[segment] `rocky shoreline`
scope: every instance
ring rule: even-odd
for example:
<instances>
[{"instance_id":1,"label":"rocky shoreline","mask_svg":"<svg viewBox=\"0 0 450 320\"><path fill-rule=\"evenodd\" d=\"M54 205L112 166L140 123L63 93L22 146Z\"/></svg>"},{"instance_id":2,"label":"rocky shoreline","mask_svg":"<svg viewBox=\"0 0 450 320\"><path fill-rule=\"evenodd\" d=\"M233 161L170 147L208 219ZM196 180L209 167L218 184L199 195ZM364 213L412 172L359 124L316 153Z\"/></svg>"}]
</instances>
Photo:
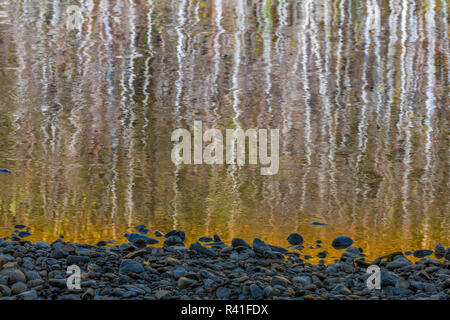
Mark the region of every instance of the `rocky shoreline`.
<instances>
[{"instance_id":1,"label":"rocky shoreline","mask_svg":"<svg viewBox=\"0 0 450 320\"><path fill-rule=\"evenodd\" d=\"M450 296L450 249L438 244L434 250L417 250L412 254L421 259L413 263L405 254L398 252L381 257L373 261L366 261L362 249L352 246L353 242L349 237L336 238L332 245L343 250L341 258L329 264L321 260L317 265L303 261L301 252L302 236L293 233L287 239L292 246L285 248L269 245L258 239L253 240L252 246L242 239L234 238L229 246L216 235L212 238L205 237L185 248L185 236L183 231L173 230L165 235L157 234L164 237L163 247L153 247L160 241L138 233L127 234L128 243L106 247L107 242L100 242L96 245L78 244L59 239L51 243L39 241L32 243L19 237L0 240L0 300L148 300L172 299L185 300L224 299L238 300L265 299L314 300L330 299L347 300L369 299L448 300ZM381 270L381 289L369 289L365 281L372 275L366 272L368 265L378 265ZM72 275L66 271L69 265L77 265L81 270L81 289L68 289L67 278Z\"/></svg>"}]
</instances>

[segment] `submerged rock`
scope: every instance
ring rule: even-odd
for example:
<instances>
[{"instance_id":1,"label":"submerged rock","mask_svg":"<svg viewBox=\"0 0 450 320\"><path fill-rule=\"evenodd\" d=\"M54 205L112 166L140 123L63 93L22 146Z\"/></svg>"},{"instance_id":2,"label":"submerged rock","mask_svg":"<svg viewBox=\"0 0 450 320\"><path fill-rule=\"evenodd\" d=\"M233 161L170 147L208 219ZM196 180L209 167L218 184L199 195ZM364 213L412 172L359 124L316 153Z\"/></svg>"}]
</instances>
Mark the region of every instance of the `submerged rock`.
<instances>
[{"instance_id":1,"label":"submerged rock","mask_svg":"<svg viewBox=\"0 0 450 320\"><path fill-rule=\"evenodd\" d=\"M336 238L332 241L332 244L333 248L338 249L343 249L347 248L353 244L353 240L349 237L345 236L341 236Z\"/></svg>"},{"instance_id":2,"label":"submerged rock","mask_svg":"<svg viewBox=\"0 0 450 320\"><path fill-rule=\"evenodd\" d=\"M292 245L301 245L304 241L303 237L300 234L296 233L292 233L288 236L287 241Z\"/></svg>"},{"instance_id":3,"label":"submerged rock","mask_svg":"<svg viewBox=\"0 0 450 320\"><path fill-rule=\"evenodd\" d=\"M208 237L200 237L198 240L198 241L203 242L212 242L213 240L212 238Z\"/></svg>"},{"instance_id":4,"label":"submerged rock","mask_svg":"<svg viewBox=\"0 0 450 320\"><path fill-rule=\"evenodd\" d=\"M414 256L414 257L418 258L422 258L430 255L434 253L433 252L432 250L420 249L419 250L415 250L413 254Z\"/></svg>"}]
</instances>

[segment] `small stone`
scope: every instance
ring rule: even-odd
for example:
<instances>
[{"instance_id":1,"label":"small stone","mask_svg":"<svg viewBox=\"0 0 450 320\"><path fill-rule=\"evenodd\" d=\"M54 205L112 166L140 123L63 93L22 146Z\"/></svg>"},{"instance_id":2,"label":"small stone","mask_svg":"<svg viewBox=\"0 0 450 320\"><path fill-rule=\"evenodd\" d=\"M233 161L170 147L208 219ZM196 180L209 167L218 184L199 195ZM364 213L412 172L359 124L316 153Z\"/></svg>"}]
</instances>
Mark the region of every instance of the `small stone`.
<instances>
[{"instance_id":1,"label":"small stone","mask_svg":"<svg viewBox=\"0 0 450 320\"><path fill-rule=\"evenodd\" d=\"M220 287L216 289L216 296L220 299L227 299L229 298L231 294L231 290L228 288L224 287Z\"/></svg>"},{"instance_id":2,"label":"small stone","mask_svg":"<svg viewBox=\"0 0 450 320\"><path fill-rule=\"evenodd\" d=\"M342 237L338 237L333 240L332 243L333 248L338 249L343 249L347 248L353 244L353 240L350 238L346 236L340 236Z\"/></svg>"},{"instance_id":3,"label":"small stone","mask_svg":"<svg viewBox=\"0 0 450 320\"><path fill-rule=\"evenodd\" d=\"M414 256L414 257L418 258L422 258L430 255L434 253L433 252L432 250L420 249L419 250L415 250L413 254Z\"/></svg>"},{"instance_id":4,"label":"small stone","mask_svg":"<svg viewBox=\"0 0 450 320\"><path fill-rule=\"evenodd\" d=\"M436 258L440 259L444 257L445 255L445 250L444 246L440 243L439 242L436 246L434 251L435 253Z\"/></svg>"},{"instance_id":5,"label":"small stone","mask_svg":"<svg viewBox=\"0 0 450 320\"><path fill-rule=\"evenodd\" d=\"M94 298L95 294L95 292L93 288L88 288L83 294L81 298L83 299L81 300L90 300Z\"/></svg>"},{"instance_id":6,"label":"small stone","mask_svg":"<svg viewBox=\"0 0 450 320\"><path fill-rule=\"evenodd\" d=\"M208 237L200 237L198 240L198 241L203 242L212 242L213 240L212 238Z\"/></svg>"},{"instance_id":7,"label":"small stone","mask_svg":"<svg viewBox=\"0 0 450 320\"><path fill-rule=\"evenodd\" d=\"M171 296L170 291L166 290L157 290L155 293L155 298L159 300L163 300L167 299Z\"/></svg>"},{"instance_id":8,"label":"small stone","mask_svg":"<svg viewBox=\"0 0 450 320\"><path fill-rule=\"evenodd\" d=\"M164 242L165 247L166 246L170 246L183 244L183 240L178 236L174 235L167 237Z\"/></svg>"},{"instance_id":9,"label":"small stone","mask_svg":"<svg viewBox=\"0 0 450 320\"><path fill-rule=\"evenodd\" d=\"M27 286L22 282L17 282L13 284L11 288L11 292L16 295L26 291L27 290Z\"/></svg>"},{"instance_id":10,"label":"small stone","mask_svg":"<svg viewBox=\"0 0 450 320\"><path fill-rule=\"evenodd\" d=\"M264 292L259 286L255 284L251 284L249 289L250 289L251 296L255 299L259 299L263 297L264 293Z\"/></svg>"},{"instance_id":11,"label":"small stone","mask_svg":"<svg viewBox=\"0 0 450 320\"><path fill-rule=\"evenodd\" d=\"M45 249L50 248L50 245L45 242L41 241L37 241L34 245L38 248L41 249Z\"/></svg>"},{"instance_id":12,"label":"small stone","mask_svg":"<svg viewBox=\"0 0 450 320\"><path fill-rule=\"evenodd\" d=\"M37 293L35 289L31 289L33 290L26 291L19 294L19 297L24 300L37 300L38 298L38 297Z\"/></svg>"},{"instance_id":13,"label":"small stone","mask_svg":"<svg viewBox=\"0 0 450 320\"><path fill-rule=\"evenodd\" d=\"M250 248L250 245L244 240L240 238L236 238L232 239L232 247L241 247Z\"/></svg>"},{"instance_id":14,"label":"small stone","mask_svg":"<svg viewBox=\"0 0 450 320\"><path fill-rule=\"evenodd\" d=\"M293 278L292 277L292 281L295 283L297 283L301 284L302 287L305 287L313 283L311 277L307 276L298 276ZM331 267L330 265L329 267Z\"/></svg>"},{"instance_id":15,"label":"small stone","mask_svg":"<svg viewBox=\"0 0 450 320\"><path fill-rule=\"evenodd\" d=\"M192 243L189 249L195 251L197 251L201 253L205 254L209 256L214 256L216 255L214 251L208 248L204 247L199 243L201 242L195 242L193 243Z\"/></svg>"},{"instance_id":16,"label":"small stone","mask_svg":"<svg viewBox=\"0 0 450 320\"><path fill-rule=\"evenodd\" d=\"M195 280L184 277L180 277L177 282L177 285L180 290L185 289L195 284L196 282Z\"/></svg>"},{"instance_id":17,"label":"small stone","mask_svg":"<svg viewBox=\"0 0 450 320\"><path fill-rule=\"evenodd\" d=\"M292 245L301 245L304 241L303 237L299 234L297 233L293 233L288 236L287 241Z\"/></svg>"},{"instance_id":18,"label":"small stone","mask_svg":"<svg viewBox=\"0 0 450 320\"><path fill-rule=\"evenodd\" d=\"M407 258L403 256L399 256L399 257L390 262L387 263L386 268L391 270L401 268L413 264Z\"/></svg>"},{"instance_id":19,"label":"small stone","mask_svg":"<svg viewBox=\"0 0 450 320\"><path fill-rule=\"evenodd\" d=\"M86 256L82 256L70 255L67 258L67 265L71 265L76 264L74 265L81 264L82 264L90 262L90 258Z\"/></svg>"},{"instance_id":20,"label":"small stone","mask_svg":"<svg viewBox=\"0 0 450 320\"><path fill-rule=\"evenodd\" d=\"M171 231L166 234L165 233L165 238L167 238L171 236L177 236L183 241L185 240L186 236L185 237L185 232L181 230L173 230Z\"/></svg>"},{"instance_id":21,"label":"small stone","mask_svg":"<svg viewBox=\"0 0 450 320\"><path fill-rule=\"evenodd\" d=\"M26 278L23 272L19 270L13 270L9 275L9 279L10 283L15 284L13 283L21 282L25 283L26 282Z\"/></svg>"},{"instance_id":22,"label":"small stone","mask_svg":"<svg viewBox=\"0 0 450 320\"><path fill-rule=\"evenodd\" d=\"M397 280L395 287L399 288L408 289L410 285L408 281L402 278L401 278Z\"/></svg>"},{"instance_id":23,"label":"small stone","mask_svg":"<svg viewBox=\"0 0 450 320\"><path fill-rule=\"evenodd\" d=\"M11 289L7 286L3 284L0 284L0 297L5 296L10 296L11 294Z\"/></svg>"},{"instance_id":24,"label":"small stone","mask_svg":"<svg viewBox=\"0 0 450 320\"><path fill-rule=\"evenodd\" d=\"M288 286L291 282L286 278L281 276L273 276L271 280L271 284L274 288L277 284L278 285L285 287Z\"/></svg>"},{"instance_id":25,"label":"small stone","mask_svg":"<svg viewBox=\"0 0 450 320\"><path fill-rule=\"evenodd\" d=\"M120 273L140 273L144 271L143 265L139 263L132 260L126 259L127 260L123 260L120 265L119 270Z\"/></svg>"}]
</instances>

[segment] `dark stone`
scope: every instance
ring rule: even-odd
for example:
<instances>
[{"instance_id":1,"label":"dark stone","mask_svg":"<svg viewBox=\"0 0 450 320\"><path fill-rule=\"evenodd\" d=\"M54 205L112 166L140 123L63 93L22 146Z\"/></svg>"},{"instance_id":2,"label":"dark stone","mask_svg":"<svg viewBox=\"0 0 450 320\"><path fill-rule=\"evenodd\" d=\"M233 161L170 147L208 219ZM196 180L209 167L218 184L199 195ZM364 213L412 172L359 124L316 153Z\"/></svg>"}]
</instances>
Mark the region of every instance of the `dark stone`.
<instances>
[{"instance_id":1,"label":"dark stone","mask_svg":"<svg viewBox=\"0 0 450 320\"><path fill-rule=\"evenodd\" d=\"M159 242L159 240L154 239L150 237L140 234L136 233L132 233L130 234L124 234L124 235L132 244L135 240L139 240L137 239L144 241L145 243L151 245L160 243Z\"/></svg>"},{"instance_id":2,"label":"dark stone","mask_svg":"<svg viewBox=\"0 0 450 320\"><path fill-rule=\"evenodd\" d=\"M120 265L119 270L120 273L140 273L144 271L143 265L139 263L132 260L126 259L127 260L123 260Z\"/></svg>"},{"instance_id":3,"label":"dark stone","mask_svg":"<svg viewBox=\"0 0 450 320\"><path fill-rule=\"evenodd\" d=\"M315 225L320 226L328 225L326 223L320 222L314 222L311 224Z\"/></svg>"},{"instance_id":4,"label":"dark stone","mask_svg":"<svg viewBox=\"0 0 450 320\"><path fill-rule=\"evenodd\" d=\"M213 235L214 242L222 242L221 238L216 234Z\"/></svg>"},{"instance_id":5,"label":"dark stone","mask_svg":"<svg viewBox=\"0 0 450 320\"><path fill-rule=\"evenodd\" d=\"M17 229L23 229L27 227L24 225L14 225L14 228Z\"/></svg>"},{"instance_id":6,"label":"dark stone","mask_svg":"<svg viewBox=\"0 0 450 320\"><path fill-rule=\"evenodd\" d=\"M264 293L262 289L257 285L255 284L251 284L249 289L250 289L251 296L256 299L259 299L263 297Z\"/></svg>"},{"instance_id":7,"label":"dark stone","mask_svg":"<svg viewBox=\"0 0 450 320\"><path fill-rule=\"evenodd\" d=\"M240 238L235 238L233 239L232 240L232 246L235 247L243 247L250 248L250 245L244 240Z\"/></svg>"},{"instance_id":8,"label":"dark stone","mask_svg":"<svg viewBox=\"0 0 450 320\"><path fill-rule=\"evenodd\" d=\"M164 245L167 246L171 246L176 245L183 244L183 240L179 237L175 235L173 235L168 237L167 237L164 242Z\"/></svg>"},{"instance_id":9,"label":"dark stone","mask_svg":"<svg viewBox=\"0 0 450 320\"><path fill-rule=\"evenodd\" d=\"M351 238L344 236L340 236L342 237L338 237L333 240L332 243L333 248L338 249L344 249L352 245L353 244L353 240Z\"/></svg>"},{"instance_id":10,"label":"dark stone","mask_svg":"<svg viewBox=\"0 0 450 320\"><path fill-rule=\"evenodd\" d=\"M195 242L191 244L189 249L195 251L205 254L209 256L214 256L216 255L214 251L208 248L204 247L199 243L201 242Z\"/></svg>"},{"instance_id":11,"label":"dark stone","mask_svg":"<svg viewBox=\"0 0 450 320\"><path fill-rule=\"evenodd\" d=\"M22 231L18 233L18 237L23 238L30 236L31 236L31 233L30 233L26 231Z\"/></svg>"},{"instance_id":12,"label":"dark stone","mask_svg":"<svg viewBox=\"0 0 450 320\"><path fill-rule=\"evenodd\" d=\"M420 249L419 250L415 250L413 254L414 256L414 257L418 258L422 258L430 255L434 253L433 252L432 250Z\"/></svg>"},{"instance_id":13,"label":"dark stone","mask_svg":"<svg viewBox=\"0 0 450 320\"><path fill-rule=\"evenodd\" d=\"M440 259L444 257L445 255L445 250L444 246L440 243L439 242L436 246L434 251L435 253L436 258Z\"/></svg>"},{"instance_id":14,"label":"dark stone","mask_svg":"<svg viewBox=\"0 0 450 320\"><path fill-rule=\"evenodd\" d=\"M90 258L86 256L81 256L69 255L67 258L67 263L68 265L77 264L82 264L90 262Z\"/></svg>"},{"instance_id":15,"label":"dark stone","mask_svg":"<svg viewBox=\"0 0 450 320\"><path fill-rule=\"evenodd\" d=\"M303 237L299 234L297 233L293 233L288 236L287 241L292 245L301 245L304 241Z\"/></svg>"},{"instance_id":16,"label":"dark stone","mask_svg":"<svg viewBox=\"0 0 450 320\"><path fill-rule=\"evenodd\" d=\"M157 231L155 231L155 236L158 237L162 237L163 235L161 232Z\"/></svg>"},{"instance_id":17,"label":"dark stone","mask_svg":"<svg viewBox=\"0 0 450 320\"><path fill-rule=\"evenodd\" d=\"M216 294L219 299L227 299L229 298L231 294L231 290L228 288L224 287L220 287L216 289Z\"/></svg>"},{"instance_id":18,"label":"dark stone","mask_svg":"<svg viewBox=\"0 0 450 320\"><path fill-rule=\"evenodd\" d=\"M173 230L165 234L165 238L167 238L171 236L177 236L183 241L185 240L186 236L185 237L185 232L181 230Z\"/></svg>"},{"instance_id":19,"label":"dark stone","mask_svg":"<svg viewBox=\"0 0 450 320\"><path fill-rule=\"evenodd\" d=\"M198 240L198 241L203 242L212 242L213 240L212 238L208 237L200 237Z\"/></svg>"}]
</instances>

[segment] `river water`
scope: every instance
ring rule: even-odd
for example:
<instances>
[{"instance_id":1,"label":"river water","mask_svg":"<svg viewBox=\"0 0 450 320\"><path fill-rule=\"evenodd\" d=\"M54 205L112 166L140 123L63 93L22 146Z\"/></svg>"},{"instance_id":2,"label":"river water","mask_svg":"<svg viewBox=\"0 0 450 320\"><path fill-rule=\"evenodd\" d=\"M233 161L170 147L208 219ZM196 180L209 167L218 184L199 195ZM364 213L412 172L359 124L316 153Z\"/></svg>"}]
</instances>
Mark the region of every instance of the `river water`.
<instances>
[{"instance_id":1,"label":"river water","mask_svg":"<svg viewBox=\"0 0 450 320\"><path fill-rule=\"evenodd\" d=\"M321 239L326 250L334 236L348 235L371 256L392 251L434 247L437 241L449 245L450 216L449 195L448 89L449 81L448 2L444 0L412 1L405 0L231 1L226 0L120 1L93 0L69 1L0 1L0 167L12 172L0 174L0 236L8 235L14 223L30 226L31 240L52 241L62 234L66 240L93 243L102 240L126 241L122 234L140 223L153 231L186 230L188 243L199 237L217 233L225 240L258 237L270 243L286 246L288 233L300 232L309 244ZM280 129L280 167L277 175L261 176L259 165L173 165L171 134L176 128L192 129L194 120L202 120L204 128ZM66 11L70 4L79 6L81 20L69 25ZM325 226L315 226L311 222L324 222Z\"/></svg>"}]
</instances>

